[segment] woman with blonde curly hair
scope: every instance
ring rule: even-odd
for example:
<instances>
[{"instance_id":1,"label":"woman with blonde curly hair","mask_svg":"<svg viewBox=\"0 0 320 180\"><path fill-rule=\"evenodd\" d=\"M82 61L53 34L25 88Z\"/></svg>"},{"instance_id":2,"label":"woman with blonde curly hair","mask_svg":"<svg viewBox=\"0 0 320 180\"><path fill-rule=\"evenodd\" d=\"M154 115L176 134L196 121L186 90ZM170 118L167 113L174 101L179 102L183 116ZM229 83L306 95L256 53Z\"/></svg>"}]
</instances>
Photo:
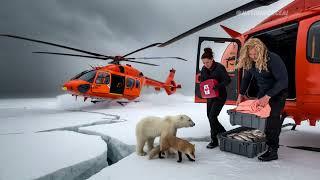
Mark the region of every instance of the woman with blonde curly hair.
<instances>
[{"instance_id":1,"label":"woman with blonde curly hair","mask_svg":"<svg viewBox=\"0 0 320 180\"><path fill-rule=\"evenodd\" d=\"M248 89L251 80L254 78L256 81L258 89L257 98L258 98L257 105L263 107L269 104L271 108L270 116L267 118L266 129L265 131L267 140L268 149L265 153L258 157L259 160L264 161L269 161L278 159L279 137L281 130L282 122L280 116L284 108L286 99L288 95L288 76L286 67L282 59L276 54L268 50L265 44L257 38L249 38L240 51L240 57L239 59L238 68L243 68L244 74L241 84L240 93L238 97L237 104L246 99L245 95Z\"/></svg>"}]
</instances>

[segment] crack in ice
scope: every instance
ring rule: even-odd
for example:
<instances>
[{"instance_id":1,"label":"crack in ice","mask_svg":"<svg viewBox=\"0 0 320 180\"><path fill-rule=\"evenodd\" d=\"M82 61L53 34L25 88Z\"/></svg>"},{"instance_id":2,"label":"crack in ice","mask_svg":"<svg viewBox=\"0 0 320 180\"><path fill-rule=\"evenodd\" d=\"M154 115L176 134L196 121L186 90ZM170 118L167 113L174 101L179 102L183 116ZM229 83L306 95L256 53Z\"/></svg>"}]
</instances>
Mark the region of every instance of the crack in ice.
<instances>
[{"instance_id":1,"label":"crack in ice","mask_svg":"<svg viewBox=\"0 0 320 180\"><path fill-rule=\"evenodd\" d=\"M97 173L106 167L111 165L117 162L131 154L135 151L135 146L126 144L117 139L111 137L107 135L93 131L78 129L82 127L87 127L88 125L107 124L113 123L124 122L123 120L119 121L120 117L118 115L118 119L114 119L107 121L100 121L87 124L68 127L52 129L50 130L40 131L38 132L61 131L72 131L78 133L89 135L100 136L107 145L107 150L102 154L96 157L89 160L84 161L74 165L60 169L56 171L41 177L37 178L37 180L67 179L80 179L78 180L87 179Z\"/></svg>"},{"instance_id":2,"label":"crack in ice","mask_svg":"<svg viewBox=\"0 0 320 180\"><path fill-rule=\"evenodd\" d=\"M106 124L110 124L122 122L128 121L125 119L120 119L120 116L118 115L102 113L102 112L87 111L81 110L74 110L72 111L78 112L82 112L91 113L100 114L106 116L111 116L109 117L105 117L102 119L109 119L107 120L101 121L97 121L90 123L83 124L72 126L65 127L59 128L50 129L46 130L38 131L36 133L46 132L59 131L64 131L62 130L71 131L78 131L79 129L79 128L92 126Z\"/></svg>"}]
</instances>

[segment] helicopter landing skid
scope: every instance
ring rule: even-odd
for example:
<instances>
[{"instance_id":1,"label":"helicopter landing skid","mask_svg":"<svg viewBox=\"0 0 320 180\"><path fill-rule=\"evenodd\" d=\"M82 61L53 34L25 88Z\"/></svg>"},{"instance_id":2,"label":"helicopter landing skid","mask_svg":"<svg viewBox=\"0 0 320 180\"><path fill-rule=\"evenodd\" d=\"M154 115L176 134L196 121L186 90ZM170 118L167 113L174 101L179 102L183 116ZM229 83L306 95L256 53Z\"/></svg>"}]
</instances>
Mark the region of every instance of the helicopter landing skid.
<instances>
[{"instance_id":1,"label":"helicopter landing skid","mask_svg":"<svg viewBox=\"0 0 320 180\"><path fill-rule=\"evenodd\" d=\"M98 103L104 102L104 100L91 100L91 102L95 104Z\"/></svg>"},{"instance_id":2,"label":"helicopter landing skid","mask_svg":"<svg viewBox=\"0 0 320 180\"><path fill-rule=\"evenodd\" d=\"M295 130L295 129L297 125L294 123L286 123L288 124L283 124L281 128L288 127L288 126L292 126L291 130Z\"/></svg>"},{"instance_id":3,"label":"helicopter landing skid","mask_svg":"<svg viewBox=\"0 0 320 180\"><path fill-rule=\"evenodd\" d=\"M122 106L124 106L131 102L135 102L136 103L141 101L118 101L116 102Z\"/></svg>"},{"instance_id":4,"label":"helicopter landing skid","mask_svg":"<svg viewBox=\"0 0 320 180\"><path fill-rule=\"evenodd\" d=\"M292 126L291 130L295 130L297 125L294 123L288 123L284 124L280 127L282 128L290 126ZM288 117L288 114L285 112L284 111L281 115L281 121L283 122L286 117Z\"/></svg>"}]
</instances>

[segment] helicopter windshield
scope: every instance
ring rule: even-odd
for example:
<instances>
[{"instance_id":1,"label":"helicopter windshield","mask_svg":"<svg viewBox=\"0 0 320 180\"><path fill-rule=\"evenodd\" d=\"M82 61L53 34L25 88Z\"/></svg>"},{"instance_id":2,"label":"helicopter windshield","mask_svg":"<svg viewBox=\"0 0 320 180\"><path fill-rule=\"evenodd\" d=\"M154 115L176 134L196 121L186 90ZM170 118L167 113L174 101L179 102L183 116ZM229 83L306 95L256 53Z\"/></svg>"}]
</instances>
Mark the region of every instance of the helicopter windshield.
<instances>
[{"instance_id":1,"label":"helicopter windshield","mask_svg":"<svg viewBox=\"0 0 320 180\"><path fill-rule=\"evenodd\" d=\"M94 79L96 74L96 70L87 70L85 71L84 71L72 78L71 80L80 79L86 81L90 83L92 83Z\"/></svg>"}]
</instances>

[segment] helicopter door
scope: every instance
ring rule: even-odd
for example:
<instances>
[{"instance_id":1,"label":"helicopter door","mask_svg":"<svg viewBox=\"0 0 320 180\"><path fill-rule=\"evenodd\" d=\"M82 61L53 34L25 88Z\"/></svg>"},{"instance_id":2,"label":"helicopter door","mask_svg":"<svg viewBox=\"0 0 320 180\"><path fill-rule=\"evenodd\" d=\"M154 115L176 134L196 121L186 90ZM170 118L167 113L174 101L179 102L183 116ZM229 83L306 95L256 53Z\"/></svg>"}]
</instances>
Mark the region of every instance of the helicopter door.
<instances>
[{"instance_id":1,"label":"helicopter door","mask_svg":"<svg viewBox=\"0 0 320 180\"><path fill-rule=\"evenodd\" d=\"M238 70L235 68L238 57L239 51L240 51L241 43L238 39L225 38L207 37L199 37L197 56L196 74L195 89L195 102L206 102L206 99L202 99L200 91L200 72L203 65L201 60L201 56L204 52L204 48L208 47L212 48L214 53L214 57L215 61L220 63L224 65L231 79L231 83L227 87L227 104L234 104L237 98L238 92L238 76L239 78Z\"/></svg>"},{"instance_id":2,"label":"helicopter door","mask_svg":"<svg viewBox=\"0 0 320 180\"><path fill-rule=\"evenodd\" d=\"M136 82L134 78L128 77L126 77L125 86L124 95L132 96L136 96L137 94L137 89L135 87Z\"/></svg>"},{"instance_id":3,"label":"helicopter door","mask_svg":"<svg viewBox=\"0 0 320 180\"><path fill-rule=\"evenodd\" d=\"M112 74L111 77L111 82L110 93L118 94L122 94L124 93L125 83L125 77L123 76Z\"/></svg>"},{"instance_id":4,"label":"helicopter door","mask_svg":"<svg viewBox=\"0 0 320 180\"><path fill-rule=\"evenodd\" d=\"M297 45L297 56L296 67L300 67L296 69L296 73L297 81L296 79L297 95L297 100L302 101L304 105L308 104L312 104L312 107L320 109L316 104L320 103L320 85L319 81L320 63L320 15L311 18L300 21L299 25Z\"/></svg>"},{"instance_id":5,"label":"helicopter door","mask_svg":"<svg viewBox=\"0 0 320 180\"><path fill-rule=\"evenodd\" d=\"M110 89L110 74L106 72L98 72L94 81L94 83L92 87L92 92L99 93L109 93Z\"/></svg>"}]
</instances>

